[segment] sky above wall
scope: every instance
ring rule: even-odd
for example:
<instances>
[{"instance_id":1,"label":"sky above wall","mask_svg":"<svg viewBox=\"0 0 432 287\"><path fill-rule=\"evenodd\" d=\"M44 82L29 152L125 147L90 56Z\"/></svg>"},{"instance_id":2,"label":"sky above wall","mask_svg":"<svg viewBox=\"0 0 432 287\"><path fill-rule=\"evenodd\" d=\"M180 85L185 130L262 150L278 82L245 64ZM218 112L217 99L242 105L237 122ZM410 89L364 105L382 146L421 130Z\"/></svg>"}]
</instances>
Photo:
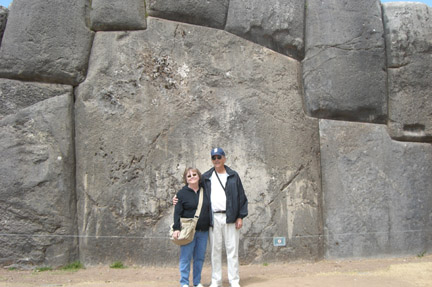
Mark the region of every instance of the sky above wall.
<instances>
[{"instance_id":1,"label":"sky above wall","mask_svg":"<svg viewBox=\"0 0 432 287\"><path fill-rule=\"evenodd\" d=\"M419 2L424 3L431 7L432 7L432 0L419 0L413 1L415 0L381 0L382 3L393 2Z\"/></svg>"},{"instance_id":2,"label":"sky above wall","mask_svg":"<svg viewBox=\"0 0 432 287\"><path fill-rule=\"evenodd\" d=\"M432 7L432 0L419 0L415 1L411 0L381 0L382 3L391 2L420 2L425 3L431 7ZM12 0L0 0L0 5L6 7L8 7Z\"/></svg>"}]
</instances>

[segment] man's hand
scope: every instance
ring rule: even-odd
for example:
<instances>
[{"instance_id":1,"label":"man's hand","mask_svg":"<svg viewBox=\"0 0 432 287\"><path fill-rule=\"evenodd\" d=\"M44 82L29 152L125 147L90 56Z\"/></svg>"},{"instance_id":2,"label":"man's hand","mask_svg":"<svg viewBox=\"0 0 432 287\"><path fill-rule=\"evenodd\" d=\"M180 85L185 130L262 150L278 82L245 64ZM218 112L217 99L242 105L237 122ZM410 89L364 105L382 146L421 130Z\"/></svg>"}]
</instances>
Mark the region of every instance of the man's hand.
<instances>
[{"instance_id":1,"label":"man's hand","mask_svg":"<svg viewBox=\"0 0 432 287\"><path fill-rule=\"evenodd\" d=\"M173 205L176 205L178 201L178 199L176 195L173 197Z\"/></svg>"},{"instance_id":2,"label":"man's hand","mask_svg":"<svg viewBox=\"0 0 432 287\"><path fill-rule=\"evenodd\" d=\"M240 218L238 218L235 223L236 230L237 229L241 229L243 225L243 220Z\"/></svg>"}]
</instances>

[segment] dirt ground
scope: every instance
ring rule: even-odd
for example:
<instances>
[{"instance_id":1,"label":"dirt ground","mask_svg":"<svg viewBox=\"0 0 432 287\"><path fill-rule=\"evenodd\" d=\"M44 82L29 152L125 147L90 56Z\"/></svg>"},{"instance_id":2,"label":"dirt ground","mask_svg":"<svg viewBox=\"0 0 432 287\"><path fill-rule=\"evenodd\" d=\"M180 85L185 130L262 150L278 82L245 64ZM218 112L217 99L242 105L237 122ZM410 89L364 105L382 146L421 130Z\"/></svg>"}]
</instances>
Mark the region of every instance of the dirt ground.
<instances>
[{"instance_id":1,"label":"dirt ground","mask_svg":"<svg viewBox=\"0 0 432 287\"><path fill-rule=\"evenodd\" d=\"M301 262L281 264L249 265L242 265L240 269L241 287L274 287L278 286L301 287L309 286L332 287L347 287L351 286L360 287L409 287L413 286L422 287L432 287L432 254L420 258L416 257L380 259L344 260L331 261L327 260L314 263L308 262ZM167 287L178 287L179 273L177 267L128 267L124 269L113 269L106 266L97 266L84 269L75 272L55 270L42 272L10 270L4 269L0 271L0 286L11 287L41 286L45 287L64 286L81 286L85 287L116 286L134 287L138 286ZM206 287L210 282L210 267L207 263L203 271L203 283ZM225 278L223 286L229 286ZM226 270L224 270L224 279L226 276Z\"/></svg>"}]
</instances>

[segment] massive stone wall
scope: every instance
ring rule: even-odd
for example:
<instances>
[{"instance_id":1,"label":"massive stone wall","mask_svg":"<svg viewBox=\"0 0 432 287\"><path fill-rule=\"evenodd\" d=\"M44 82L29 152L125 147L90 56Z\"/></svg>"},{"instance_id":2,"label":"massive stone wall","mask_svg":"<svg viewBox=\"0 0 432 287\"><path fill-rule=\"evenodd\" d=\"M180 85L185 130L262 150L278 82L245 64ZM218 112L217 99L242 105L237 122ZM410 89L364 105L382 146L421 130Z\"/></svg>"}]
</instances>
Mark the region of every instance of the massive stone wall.
<instances>
[{"instance_id":1,"label":"massive stone wall","mask_svg":"<svg viewBox=\"0 0 432 287\"><path fill-rule=\"evenodd\" d=\"M409 9L399 3L390 5L386 4L384 12L384 23L386 31L385 35L387 48L388 76L388 103L389 107L388 126L391 137L395 139L413 141L432 141L432 114L430 110L432 103L431 91L432 81L432 73L426 72L431 68L432 58L431 46L432 42L432 11L430 7L420 4L412 4Z\"/></svg>"},{"instance_id":2,"label":"massive stone wall","mask_svg":"<svg viewBox=\"0 0 432 287\"><path fill-rule=\"evenodd\" d=\"M432 193L430 189L432 182L432 167L430 163L432 159L432 145L424 143L408 143L391 140L384 125L325 120L320 120L320 133L322 172L322 181L324 193L324 207L326 250L327 258L346 258L382 255L394 256L398 255L421 254L430 249L431 231L431 219Z\"/></svg>"},{"instance_id":3,"label":"massive stone wall","mask_svg":"<svg viewBox=\"0 0 432 287\"><path fill-rule=\"evenodd\" d=\"M244 230L241 251L244 260L254 261L258 255L267 261L272 255L282 259L287 253L277 253L268 237L276 232L319 235L321 231L318 219L320 195L318 121L303 114L298 74L301 66L298 62L260 46L218 30L153 19L147 21L148 29L144 31L101 33L96 35L90 59L90 68L86 80L77 88L75 109L76 123L78 218L80 235L127 235L146 238L132 242L114 239L94 240L81 240L80 256L86 262L99 263L101 256L99 247L115 245L115 256L141 263L152 261L159 263L166 261L178 248L164 240L168 224L172 219L171 197L179 187L178 178L186 165L195 165L204 171L210 167L209 152L212 146L223 145L227 151L229 164L241 173L248 191L250 216ZM319 254L319 243L315 240L309 240L307 245L293 238L291 258L313 257ZM113 254L106 253L102 258L113 259ZM292 217L292 222L287 222L287 211ZM291 201L305 204L288 206ZM215 41L199 41L207 37ZM245 53L249 58L237 56ZM151 256L157 251L160 256Z\"/></svg>"},{"instance_id":4,"label":"massive stone wall","mask_svg":"<svg viewBox=\"0 0 432 287\"><path fill-rule=\"evenodd\" d=\"M0 77L29 81L36 81L65 84L76 86L85 79L89 54L92 42L93 32L88 29L88 0L66 1L47 0L43 1L34 1L18 0L13 2L1 46L0 57L1 62L0 69Z\"/></svg>"},{"instance_id":5,"label":"massive stone wall","mask_svg":"<svg viewBox=\"0 0 432 287\"><path fill-rule=\"evenodd\" d=\"M0 167L1 180L0 219L1 228L0 245L1 258L0 264L8 266L31 266L36 264L51 266L60 266L78 258L78 242L76 237L77 223L75 185L75 166L73 132L73 97L71 87L35 84L27 84L23 89L23 83L6 80L0 80L0 86L14 86L17 90L16 97L33 97L45 92L53 97L22 108L17 111L0 119L0 153L2 160Z\"/></svg>"},{"instance_id":6,"label":"massive stone wall","mask_svg":"<svg viewBox=\"0 0 432 287\"><path fill-rule=\"evenodd\" d=\"M312 116L321 118L380 123L386 123L387 110L386 75L382 15L379 1L373 0L356 1L320 0L309 0L306 15L306 56L303 63L304 99L306 112Z\"/></svg>"},{"instance_id":7,"label":"massive stone wall","mask_svg":"<svg viewBox=\"0 0 432 287\"><path fill-rule=\"evenodd\" d=\"M194 165L204 171L210 167L209 149L221 145L227 152L228 164L240 173L249 199L249 215L242 230L240 253L242 263L413 254L431 251L432 176L431 119L430 107L432 84L427 68L432 65L431 8L419 3L390 3L382 5L376 0L346 2L309 0L284 1L194 0L157 1L125 0L109 1L15 0L9 10L1 8L0 29L5 29L0 48L0 123L2 164L0 168L0 258L3 266L60 266L77 259L86 264L109 263L119 260L140 264L176 264L176 247L168 241L167 230L172 218L171 197L181 186L181 173L185 166ZM287 246L275 248L272 239L276 236L287 237Z\"/></svg>"}]
</instances>

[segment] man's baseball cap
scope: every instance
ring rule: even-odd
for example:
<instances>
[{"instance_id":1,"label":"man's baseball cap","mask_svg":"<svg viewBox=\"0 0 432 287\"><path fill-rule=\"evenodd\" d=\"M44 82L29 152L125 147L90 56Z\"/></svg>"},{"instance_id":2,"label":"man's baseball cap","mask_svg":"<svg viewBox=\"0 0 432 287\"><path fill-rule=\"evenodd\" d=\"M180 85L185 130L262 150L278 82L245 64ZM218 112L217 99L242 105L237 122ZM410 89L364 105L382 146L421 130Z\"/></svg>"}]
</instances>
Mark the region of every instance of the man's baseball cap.
<instances>
[{"instance_id":1,"label":"man's baseball cap","mask_svg":"<svg viewBox=\"0 0 432 287\"><path fill-rule=\"evenodd\" d=\"M225 153L222 148L216 147L218 148L213 148L211 151L211 156L218 155L225 156Z\"/></svg>"}]
</instances>

